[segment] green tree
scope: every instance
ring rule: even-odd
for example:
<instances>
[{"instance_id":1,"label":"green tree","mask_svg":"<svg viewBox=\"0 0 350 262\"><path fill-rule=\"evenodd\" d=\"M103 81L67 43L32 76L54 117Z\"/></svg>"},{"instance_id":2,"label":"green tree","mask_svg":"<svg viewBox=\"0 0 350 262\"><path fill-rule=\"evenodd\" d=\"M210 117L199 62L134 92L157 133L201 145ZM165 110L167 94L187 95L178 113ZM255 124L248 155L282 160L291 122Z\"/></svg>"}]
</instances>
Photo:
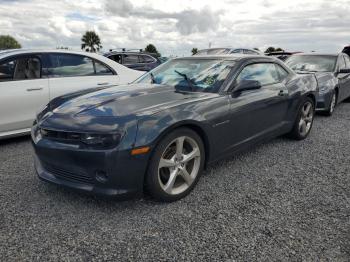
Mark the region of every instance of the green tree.
<instances>
[{"instance_id":1,"label":"green tree","mask_svg":"<svg viewBox=\"0 0 350 262\"><path fill-rule=\"evenodd\" d=\"M161 55L153 44L148 44L145 49L146 52L157 54L157 56L161 56Z\"/></svg>"},{"instance_id":2,"label":"green tree","mask_svg":"<svg viewBox=\"0 0 350 262\"><path fill-rule=\"evenodd\" d=\"M93 31L87 31L82 37L81 42L82 40L81 49L86 51L89 52L94 52L99 51L102 47L100 39L98 35Z\"/></svg>"},{"instance_id":3,"label":"green tree","mask_svg":"<svg viewBox=\"0 0 350 262\"><path fill-rule=\"evenodd\" d=\"M198 48L192 48L191 53L192 51L192 55L194 55L198 53Z\"/></svg>"},{"instance_id":4,"label":"green tree","mask_svg":"<svg viewBox=\"0 0 350 262\"><path fill-rule=\"evenodd\" d=\"M5 49L14 49L21 48L21 44L14 38L9 35L0 35L0 50Z\"/></svg>"},{"instance_id":5,"label":"green tree","mask_svg":"<svg viewBox=\"0 0 350 262\"><path fill-rule=\"evenodd\" d=\"M265 52L266 53L277 52L284 51L282 48L278 47L279 48L272 47L268 47Z\"/></svg>"}]
</instances>

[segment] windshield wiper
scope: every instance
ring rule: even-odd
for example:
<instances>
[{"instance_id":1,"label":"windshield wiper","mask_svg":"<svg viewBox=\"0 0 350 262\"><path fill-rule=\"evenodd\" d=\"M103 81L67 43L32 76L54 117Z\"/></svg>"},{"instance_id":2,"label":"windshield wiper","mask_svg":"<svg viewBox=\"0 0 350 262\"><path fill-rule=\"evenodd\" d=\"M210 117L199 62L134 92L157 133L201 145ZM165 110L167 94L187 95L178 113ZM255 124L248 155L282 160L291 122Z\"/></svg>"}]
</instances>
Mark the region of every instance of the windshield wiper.
<instances>
[{"instance_id":1,"label":"windshield wiper","mask_svg":"<svg viewBox=\"0 0 350 262\"><path fill-rule=\"evenodd\" d=\"M176 70L173 71L175 72L184 78L188 83L190 87L191 91L195 91L193 90L195 89L191 79L184 73L182 73Z\"/></svg>"}]
</instances>

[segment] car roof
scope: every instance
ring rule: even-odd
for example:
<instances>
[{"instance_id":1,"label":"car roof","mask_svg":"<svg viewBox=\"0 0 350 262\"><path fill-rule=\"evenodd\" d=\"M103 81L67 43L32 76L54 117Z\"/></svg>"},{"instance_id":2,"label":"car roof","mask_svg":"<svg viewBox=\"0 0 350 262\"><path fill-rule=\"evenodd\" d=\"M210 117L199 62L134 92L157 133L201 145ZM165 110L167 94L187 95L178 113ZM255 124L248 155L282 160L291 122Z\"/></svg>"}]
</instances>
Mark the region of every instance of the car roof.
<instances>
[{"instance_id":1,"label":"car roof","mask_svg":"<svg viewBox=\"0 0 350 262\"><path fill-rule=\"evenodd\" d=\"M211 60L215 59L222 60L233 60L235 61L247 59L255 59L264 60L277 61L279 60L273 57L257 55L243 54L237 53L237 54L217 55L200 55L185 57L175 58L172 60L191 59L196 59Z\"/></svg>"},{"instance_id":2,"label":"car roof","mask_svg":"<svg viewBox=\"0 0 350 262\"><path fill-rule=\"evenodd\" d=\"M76 51L61 49L13 49L11 50L4 50L0 51L0 58L2 58L11 55L31 54L34 53L61 53L72 54L83 55L92 57L97 58L101 56L99 54L82 51Z\"/></svg>"},{"instance_id":3,"label":"car roof","mask_svg":"<svg viewBox=\"0 0 350 262\"><path fill-rule=\"evenodd\" d=\"M292 55L295 56L305 56L303 55L312 56L337 56L340 54L336 53L319 53L313 52L311 53L299 53Z\"/></svg>"}]
</instances>

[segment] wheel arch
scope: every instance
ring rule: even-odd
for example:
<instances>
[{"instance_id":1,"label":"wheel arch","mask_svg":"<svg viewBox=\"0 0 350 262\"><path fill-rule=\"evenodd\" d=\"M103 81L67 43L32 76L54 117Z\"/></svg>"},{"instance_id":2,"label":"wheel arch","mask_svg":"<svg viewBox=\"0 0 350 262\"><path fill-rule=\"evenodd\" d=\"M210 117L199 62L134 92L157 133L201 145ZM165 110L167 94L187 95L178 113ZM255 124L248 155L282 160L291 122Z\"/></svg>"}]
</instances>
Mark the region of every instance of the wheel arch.
<instances>
[{"instance_id":1,"label":"wheel arch","mask_svg":"<svg viewBox=\"0 0 350 262\"><path fill-rule=\"evenodd\" d=\"M204 146L205 154L205 168L206 166L210 156L210 152L211 148L209 138L203 127L198 123L195 121L182 121L184 122L179 122L172 125L168 127L164 130L161 133L156 139L151 153L151 158L156 147L165 136L177 129L182 128L186 128L190 129L199 135L202 140Z\"/></svg>"}]
</instances>

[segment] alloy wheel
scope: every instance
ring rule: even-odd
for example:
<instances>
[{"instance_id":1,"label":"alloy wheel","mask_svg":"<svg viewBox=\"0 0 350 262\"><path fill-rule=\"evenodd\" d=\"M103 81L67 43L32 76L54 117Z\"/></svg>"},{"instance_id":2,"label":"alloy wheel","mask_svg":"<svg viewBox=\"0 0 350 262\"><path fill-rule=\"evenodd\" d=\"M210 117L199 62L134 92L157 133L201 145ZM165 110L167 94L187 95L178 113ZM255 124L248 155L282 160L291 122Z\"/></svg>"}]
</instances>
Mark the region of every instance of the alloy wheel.
<instances>
[{"instance_id":1,"label":"alloy wheel","mask_svg":"<svg viewBox=\"0 0 350 262\"><path fill-rule=\"evenodd\" d=\"M300 135L304 137L305 136L308 134L311 128L313 120L314 114L313 104L312 103L308 101L303 106L301 110L301 114L299 122L299 131Z\"/></svg>"},{"instance_id":2,"label":"alloy wheel","mask_svg":"<svg viewBox=\"0 0 350 262\"><path fill-rule=\"evenodd\" d=\"M182 193L190 187L195 180L199 172L201 160L201 153L197 142L193 139L187 136L178 137L168 144L163 153L160 159L158 167L158 181L163 191L171 195L177 195Z\"/></svg>"}]
</instances>

